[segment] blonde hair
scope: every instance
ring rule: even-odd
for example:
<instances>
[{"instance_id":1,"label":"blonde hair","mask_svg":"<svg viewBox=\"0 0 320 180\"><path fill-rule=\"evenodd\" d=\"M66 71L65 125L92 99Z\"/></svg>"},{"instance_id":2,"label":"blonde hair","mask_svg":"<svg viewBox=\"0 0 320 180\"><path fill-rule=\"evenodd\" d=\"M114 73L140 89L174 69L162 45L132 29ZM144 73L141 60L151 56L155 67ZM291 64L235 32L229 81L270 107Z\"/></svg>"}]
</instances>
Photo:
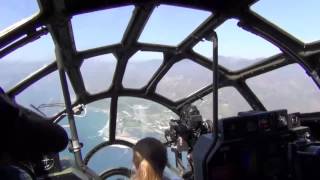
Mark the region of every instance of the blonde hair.
<instances>
[{"instance_id":1,"label":"blonde hair","mask_svg":"<svg viewBox=\"0 0 320 180\"><path fill-rule=\"evenodd\" d=\"M166 149L162 144L161 142L153 138L147 138L140 140L133 149L134 150L133 155L133 161L136 168L136 173L132 176L131 180L162 180L162 174L167 161L166 150Z\"/></svg>"},{"instance_id":2,"label":"blonde hair","mask_svg":"<svg viewBox=\"0 0 320 180\"><path fill-rule=\"evenodd\" d=\"M137 166L137 171L135 173L132 178L132 180L161 180L162 178L162 174L159 174L159 172L156 172L156 171L149 162L145 159L143 159L139 164L138 168Z\"/></svg>"}]
</instances>

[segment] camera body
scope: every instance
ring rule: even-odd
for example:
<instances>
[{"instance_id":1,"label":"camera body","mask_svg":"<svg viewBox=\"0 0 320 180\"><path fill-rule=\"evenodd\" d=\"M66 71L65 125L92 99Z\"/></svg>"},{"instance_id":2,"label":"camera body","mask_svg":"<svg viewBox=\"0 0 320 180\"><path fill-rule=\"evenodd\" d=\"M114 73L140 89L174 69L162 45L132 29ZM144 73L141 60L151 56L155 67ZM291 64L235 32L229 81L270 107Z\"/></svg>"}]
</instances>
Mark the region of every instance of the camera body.
<instances>
[{"instance_id":1,"label":"camera body","mask_svg":"<svg viewBox=\"0 0 320 180\"><path fill-rule=\"evenodd\" d=\"M180 115L180 119L171 119L169 123L170 128L165 131L165 137L168 143L172 144L176 144L178 142L178 138L181 137L187 144L189 148L190 151L198 138L203 134L212 132L212 121L208 120L204 121L197 107L193 105L189 104L186 104L182 109Z\"/></svg>"}]
</instances>

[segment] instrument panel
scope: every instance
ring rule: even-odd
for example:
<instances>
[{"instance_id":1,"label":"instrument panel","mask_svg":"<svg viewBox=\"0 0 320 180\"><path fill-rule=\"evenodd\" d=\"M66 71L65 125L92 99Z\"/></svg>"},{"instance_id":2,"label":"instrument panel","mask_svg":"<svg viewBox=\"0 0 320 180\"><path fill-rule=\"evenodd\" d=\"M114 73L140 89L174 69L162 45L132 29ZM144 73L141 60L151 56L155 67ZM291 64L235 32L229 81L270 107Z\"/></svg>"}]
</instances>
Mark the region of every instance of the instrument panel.
<instances>
[{"instance_id":1,"label":"instrument panel","mask_svg":"<svg viewBox=\"0 0 320 180\"><path fill-rule=\"evenodd\" d=\"M285 131L295 127L299 125L297 117L293 114L288 114L286 110L276 110L274 111L264 111L262 112L258 111L242 112L238 114L238 116L221 119L223 134L225 141L230 140L246 138L252 138L270 135Z\"/></svg>"}]
</instances>

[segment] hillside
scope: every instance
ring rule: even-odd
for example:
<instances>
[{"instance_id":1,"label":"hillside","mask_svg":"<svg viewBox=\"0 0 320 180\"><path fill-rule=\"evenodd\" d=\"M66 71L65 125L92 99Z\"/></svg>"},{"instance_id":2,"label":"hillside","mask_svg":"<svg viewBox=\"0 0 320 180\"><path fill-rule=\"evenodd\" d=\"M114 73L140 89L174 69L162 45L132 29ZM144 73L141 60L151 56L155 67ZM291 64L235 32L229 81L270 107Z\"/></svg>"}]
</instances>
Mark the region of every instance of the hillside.
<instances>
[{"instance_id":1,"label":"hillside","mask_svg":"<svg viewBox=\"0 0 320 180\"><path fill-rule=\"evenodd\" d=\"M285 108L292 112L307 112L318 111L320 107L320 95L318 90L312 81L298 65L291 65L275 71L247 80L247 83L257 95L260 100L264 103L267 109L276 109ZM212 82L212 76L210 71L196 64L189 60L183 60L175 65L160 82L157 87L157 92L173 100L177 100L188 95ZM17 97L17 101L28 107L32 104L37 105L49 103L62 103L63 101L58 74L54 73L38 83L33 85L29 90ZM81 68L87 88L90 93L93 88L93 93L108 89L111 83L115 66L115 62L109 60L104 61L96 61L86 64ZM44 65L40 62L32 62L12 63L3 60L0 64L0 84L6 90L35 70ZM161 64L161 60L150 60L148 61L140 61L130 64L127 71L131 73L126 74L123 81L124 86L130 88L139 88L145 85L149 80L155 71ZM233 87L224 88L219 91L219 107L220 117L235 115L239 111L245 111L251 109ZM250 60L225 57L220 57L221 64L232 69L239 69L255 62ZM199 100L197 104L203 112L207 118L211 119L211 114L212 100L211 96L206 96L203 101ZM49 114L54 114L57 109L51 110ZM42 98L38 98L39 93L42 93Z\"/></svg>"}]
</instances>

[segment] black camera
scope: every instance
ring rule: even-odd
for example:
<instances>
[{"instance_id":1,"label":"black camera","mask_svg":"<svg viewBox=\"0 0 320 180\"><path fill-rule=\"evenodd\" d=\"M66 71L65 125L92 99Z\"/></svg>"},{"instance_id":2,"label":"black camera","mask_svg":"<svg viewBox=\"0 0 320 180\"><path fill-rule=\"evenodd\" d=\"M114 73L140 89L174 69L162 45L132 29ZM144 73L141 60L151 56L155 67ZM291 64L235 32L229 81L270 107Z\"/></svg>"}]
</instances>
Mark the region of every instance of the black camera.
<instances>
[{"instance_id":1,"label":"black camera","mask_svg":"<svg viewBox=\"0 0 320 180\"><path fill-rule=\"evenodd\" d=\"M209 133L212 132L212 121L208 120L204 121L197 107L193 105L189 104L186 104L182 109L180 115L180 119L171 119L169 123L170 128L165 131L165 137L168 143L172 144L176 144L178 140L180 136L184 141L188 143L188 146L192 149L193 146L201 134Z\"/></svg>"}]
</instances>

